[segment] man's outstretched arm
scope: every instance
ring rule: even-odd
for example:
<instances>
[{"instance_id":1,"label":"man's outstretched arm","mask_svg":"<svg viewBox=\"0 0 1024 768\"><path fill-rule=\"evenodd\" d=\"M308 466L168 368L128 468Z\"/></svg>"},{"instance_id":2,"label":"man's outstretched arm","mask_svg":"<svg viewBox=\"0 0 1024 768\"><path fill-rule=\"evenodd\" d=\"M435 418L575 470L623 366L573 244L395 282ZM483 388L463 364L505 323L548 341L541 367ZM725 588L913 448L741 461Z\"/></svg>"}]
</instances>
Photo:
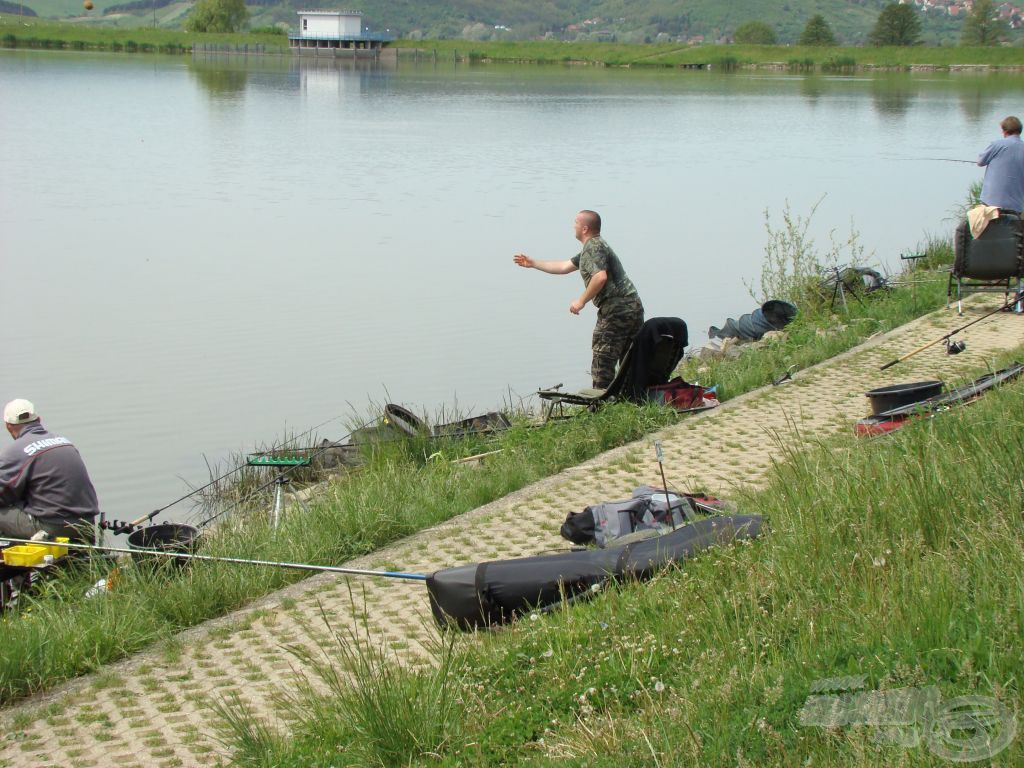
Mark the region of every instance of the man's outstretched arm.
<instances>
[{"instance_id":1,"label":"man's outstretched arm","mask_svg":"<svg viewBox=\"0 0 1024 768\"><path fill-rule=\"evenodd\" d=\"M525 254L514 254L513 259L514 263L522 267L536 269L551 274L559 275L571 273L579 269L571 260L559 261L547 261L535 260L529 257Z\"/></svg>"}]
</instances>

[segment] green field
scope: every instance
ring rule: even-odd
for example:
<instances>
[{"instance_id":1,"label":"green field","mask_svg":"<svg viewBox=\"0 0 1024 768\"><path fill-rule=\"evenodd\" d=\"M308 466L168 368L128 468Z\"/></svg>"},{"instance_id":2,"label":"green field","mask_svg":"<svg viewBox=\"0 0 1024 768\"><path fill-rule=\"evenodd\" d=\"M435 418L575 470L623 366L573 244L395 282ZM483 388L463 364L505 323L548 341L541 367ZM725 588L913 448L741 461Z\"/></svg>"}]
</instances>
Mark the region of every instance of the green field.
<instances>
[{"instance_id":1,"label":"green field","mask_svg":"<svg viewBox=\"0 0 1024 768\"><path fill-rule=\"evenodd\" d=\"M945 47L832 47L709 45L682 46L677 44L635 45L609 43L536 41L532 42L474 42L462 40L433 40L429 41L399 41L394 44L399 48L414 47L427 51L437 51L439 57L450 58L455 54L460 58L500 62L532 62L541 63L576 62L625 67L678 67L704 65L731 68L748 66L810 68L846 67L851 68L882 68L905 69L915 67L949 68L957 66L1024 67L1024 48L1002 47L991 48Z\"/></svg>"},{"instance_id":2,"label":"green field","mask_svg":"<svg viewBox=\"0 0 1024 768\"><path fill-rule=\"evenodd\" d=\"M9 14L0 14L0 46L9 47L78 48L108 50L130 50L134 48L141 51L175 51L190 50L194 41L214 45L262 45L287 48L287 39L281 35L238 33L226 34L188 33L181 29L169 29L138 26L138 20L133 21L131 26L99 26L46 20Z\"/></svg>"}]
</instances>

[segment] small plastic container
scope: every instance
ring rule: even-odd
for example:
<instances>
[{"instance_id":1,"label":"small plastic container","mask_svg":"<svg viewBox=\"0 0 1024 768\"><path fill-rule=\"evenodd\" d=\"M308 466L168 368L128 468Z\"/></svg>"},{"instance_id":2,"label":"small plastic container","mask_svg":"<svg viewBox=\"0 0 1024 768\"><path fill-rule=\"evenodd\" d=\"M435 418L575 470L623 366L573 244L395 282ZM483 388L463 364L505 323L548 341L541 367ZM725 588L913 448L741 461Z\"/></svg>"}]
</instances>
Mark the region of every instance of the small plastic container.
<instances>
[{"instance_id":1,"label":"small plastic container","mask_svg":"<svg viewBox=\"0 0 1024 768\"><path fill-rule=\"evenodd\" d=\"M5 564L14 566L29 567L38 565L42 563L44 558L49 552L49 547L42 545L14 545L3 550L3 559Z\"/></svg>"},{"instance_id":2,"label":"small plastic container","mask_svg":"<svg viewBox=\"0 0 1024 768\"><path fill-rule=\"evenodd\" d=\"M51 543L40 545L45 547L48 554L52 556L54 560L60 559L68 554L68 547L59 545L62 543L67 543L70 539L67 537L56 537L55 543Z\"/></svg>"}]
</instances>

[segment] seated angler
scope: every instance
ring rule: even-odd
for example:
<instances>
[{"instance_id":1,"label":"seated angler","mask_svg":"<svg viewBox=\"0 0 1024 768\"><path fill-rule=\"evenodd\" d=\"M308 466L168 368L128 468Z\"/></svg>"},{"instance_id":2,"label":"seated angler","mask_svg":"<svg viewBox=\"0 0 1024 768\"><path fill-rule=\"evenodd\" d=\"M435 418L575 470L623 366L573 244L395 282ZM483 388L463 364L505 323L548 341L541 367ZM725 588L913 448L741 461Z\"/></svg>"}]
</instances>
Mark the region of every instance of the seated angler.
<instances>
[{"instance_id":1,"label":"seated angler","mask_svg":"<svg viewBox=\"0 0 1024 768\"><path fill-rule=\"evenodd\" d=\"M8 402L3 411L5 426L14 441L0 451L0 536L28 539L42 530L51 538L64 536L81 541L90 539L94 517L99 513L97 495L78 450L68 439L48 431L42 424L32 403L22 398Z\"/></svg>"}]
</instances>

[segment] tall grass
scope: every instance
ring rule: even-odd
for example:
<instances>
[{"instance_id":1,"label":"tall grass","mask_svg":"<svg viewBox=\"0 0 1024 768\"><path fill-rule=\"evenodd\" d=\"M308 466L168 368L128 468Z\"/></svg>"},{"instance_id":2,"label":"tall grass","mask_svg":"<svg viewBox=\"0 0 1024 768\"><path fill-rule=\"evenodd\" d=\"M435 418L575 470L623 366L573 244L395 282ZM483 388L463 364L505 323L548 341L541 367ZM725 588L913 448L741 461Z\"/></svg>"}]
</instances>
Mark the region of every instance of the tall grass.
<instances>
[{"instance_id":1,"label":"tall grass","mask_svg":"<svg viewBox=\"0 0 1024 768\"><path fill-rule=\"evenodd\" d=\"M843 435L798 452L785 444L766 490L741 497L742 508L767 514L773 533L759 542L711 553L647 584L612 588L589 604L579 604L468 642L433 673L392 671L382 679L371 669L380 659L372 654L349 682L360 693L343 692L299 718L285 749L239 752L247 764L290 766L439 764L444 765L552 764L583 765L867 765L946 764L929 750L928 739L893 744L893 733L870 727L818 728L800 725L800 713L816 679L863 675L867 691L937 686L944 700L968 694L992 697L1017 710L1021 699L1024 574L1024 533L1021 522L1024 463L1024 401L1020 382L990 393L978 403L911 425L894 435L873 442ZM426 753L420 743L385 751L374 736L354 726L381 711L374 700L404 686L394 675L405 676L407 685L445 675L459 688L458 709L419 708L400 719L400 728L438 734L454 721L460 726ZM1024 739L1017 738L993 763L1014 766L1024 761Z\"/></svg>"}]
</instances>

